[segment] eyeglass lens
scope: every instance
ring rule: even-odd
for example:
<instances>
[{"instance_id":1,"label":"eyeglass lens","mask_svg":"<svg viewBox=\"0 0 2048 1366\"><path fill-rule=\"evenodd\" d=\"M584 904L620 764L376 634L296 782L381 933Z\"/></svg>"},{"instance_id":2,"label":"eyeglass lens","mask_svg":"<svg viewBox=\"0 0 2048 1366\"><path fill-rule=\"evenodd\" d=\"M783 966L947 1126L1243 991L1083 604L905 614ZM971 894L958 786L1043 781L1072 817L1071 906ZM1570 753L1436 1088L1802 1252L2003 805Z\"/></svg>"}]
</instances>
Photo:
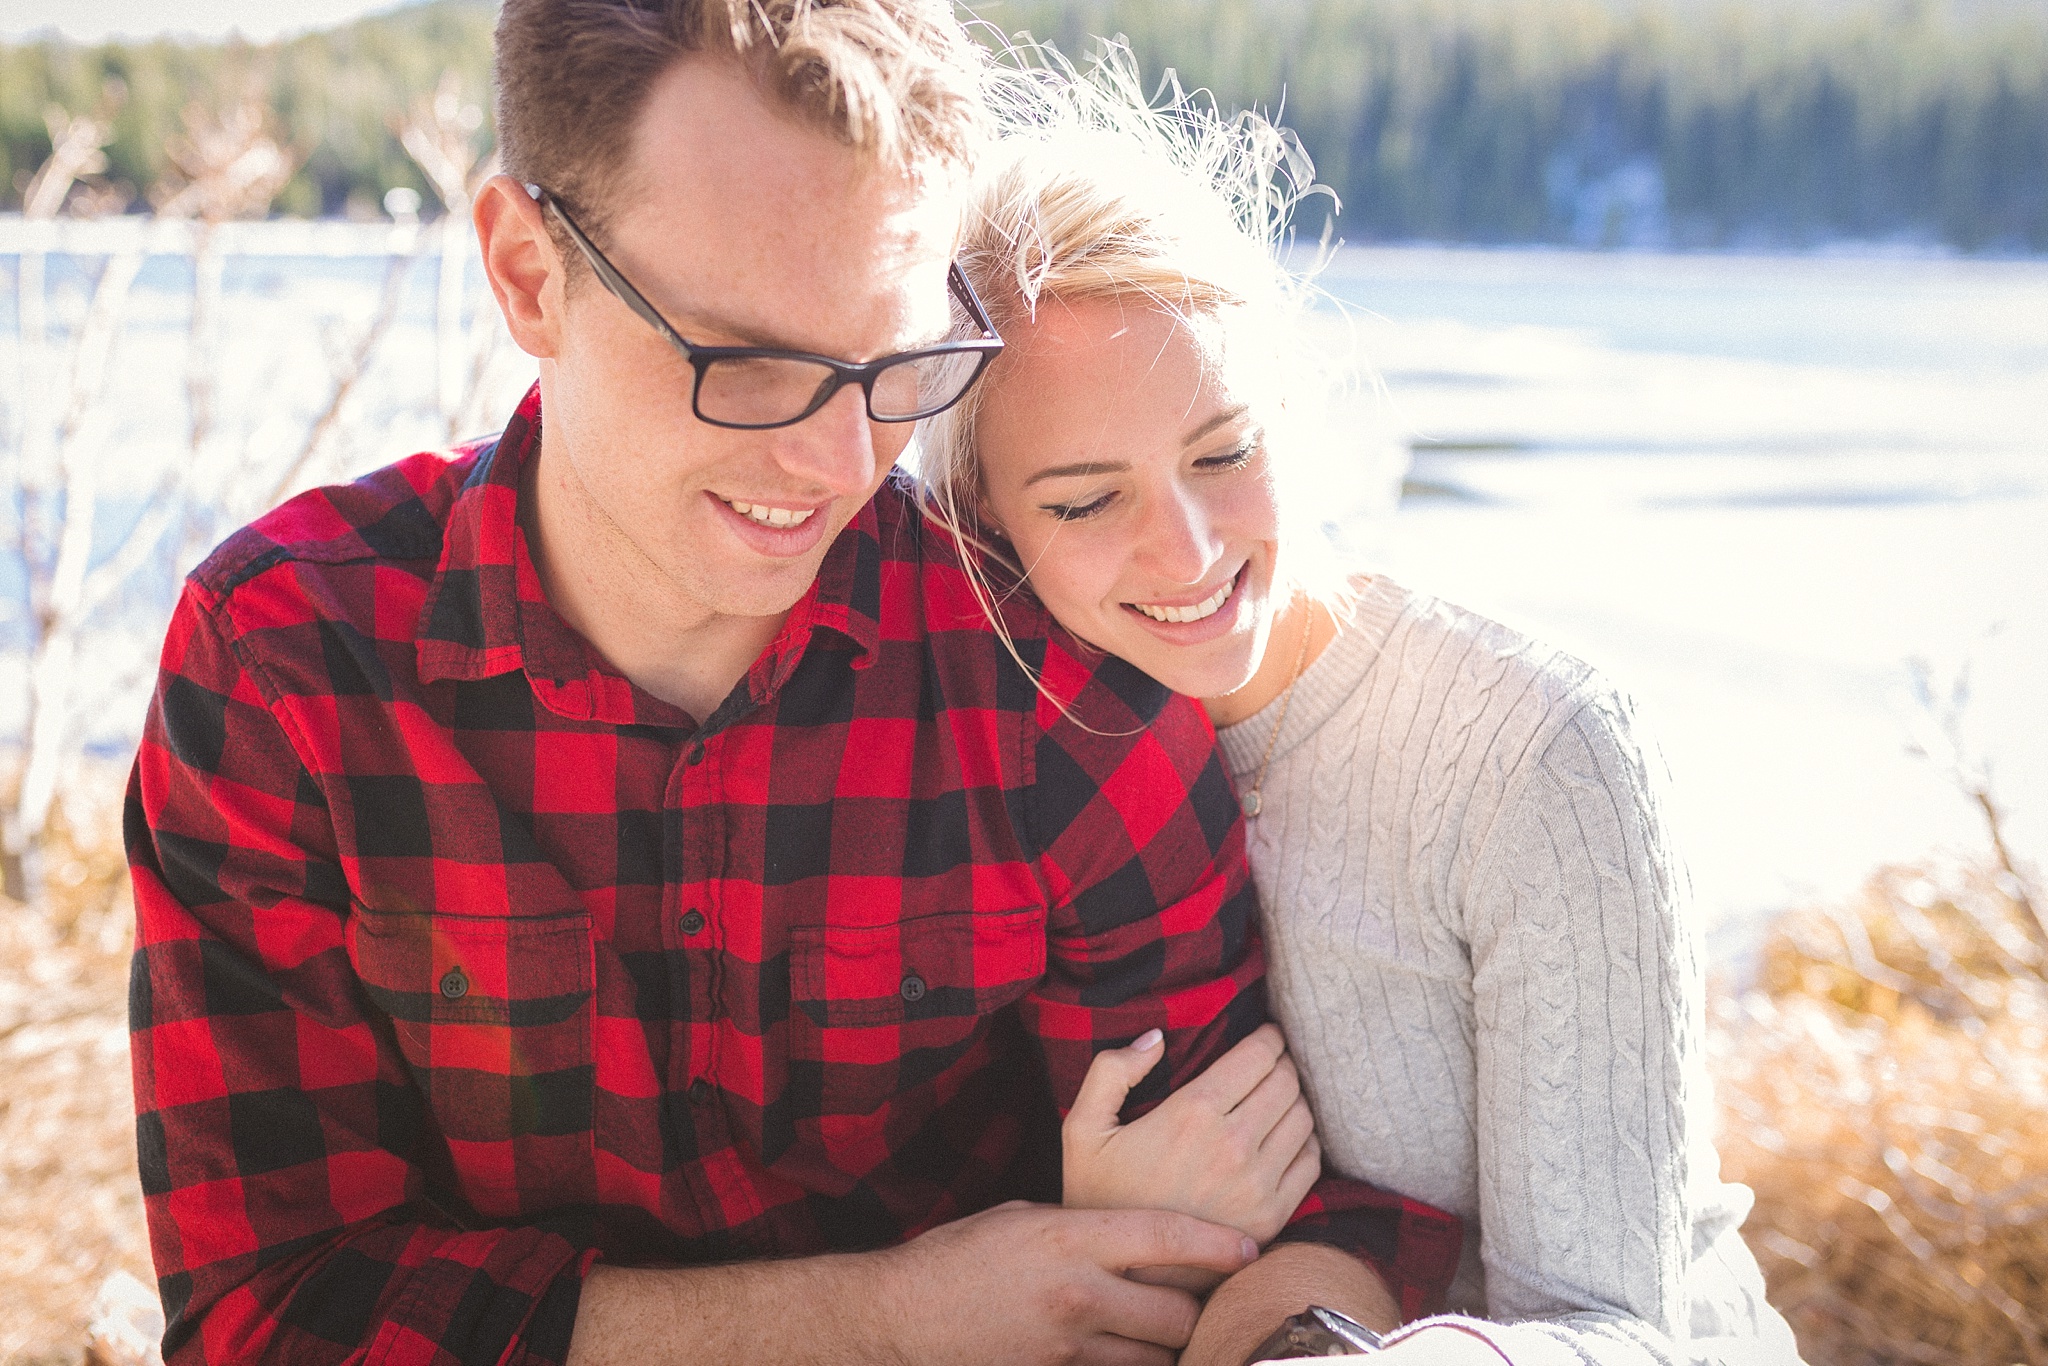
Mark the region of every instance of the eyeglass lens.
<instances>
[{"instance_id":1,"label":"eyeglass lens","mask_svg":"<svg viewBox=\"0 0 2048 1366\"><path fill-rule=\"evenodd\" d=\"M696 394L697 412L706 420L752 427L786 422L812 411L828 388L836 387L837 373L828 366L792 357L722 357L704 363ZM908 358L887 366L873 377L868 397L869 416L880 421L910 421L947 407L961 395L976 375L982 356L969 350ZM956 301L954 338L972 334L973 324Z\"/></svg>"}]
</instances>

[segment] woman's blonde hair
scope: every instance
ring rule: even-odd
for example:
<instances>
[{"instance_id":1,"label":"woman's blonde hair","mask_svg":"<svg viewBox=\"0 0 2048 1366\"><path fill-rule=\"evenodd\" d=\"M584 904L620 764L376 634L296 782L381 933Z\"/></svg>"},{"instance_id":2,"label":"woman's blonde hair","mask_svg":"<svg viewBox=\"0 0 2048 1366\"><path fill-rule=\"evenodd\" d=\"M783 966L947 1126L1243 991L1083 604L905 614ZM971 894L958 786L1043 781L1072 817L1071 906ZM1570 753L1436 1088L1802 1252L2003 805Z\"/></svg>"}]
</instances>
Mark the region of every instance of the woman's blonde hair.
<instances>
[{"instance_id":1,"label":"woman's blonde hair","mask_svg":"<svg viewBox=\"0 0 2048 1366\"><path fill-rule=\"evenodd\" d=\"M1250 405L1264 436L1282 517L1282 572L1290 583L1325 597L1342 591L1343 577L1302 485L1323 370L1302 339L1298 318L1314 292L1307 276L1290 271L1283 260L1293 211L1308 196L1329 193L1314 183L1312 163L1292 133L1254 111L1225 116L1205 92L1185 92L1169 71L1157 99L1147 97L1129 48L1105 42L1084 72L1047 46L1011 45L991 86L998 138L976 176L957 257L1000 332L1030 320L1041 303L1133 298L1179 317L1211 339L1234 393ZM1005 631L998 599L1015 585L992 585L979 566L990 559L1021 581L1027 570L983 518L977 428L986 379L954 407L926 422L919 435L916 474L926 511L962 541L971 580L999 633Z\"/></svg>"}]
</instances>

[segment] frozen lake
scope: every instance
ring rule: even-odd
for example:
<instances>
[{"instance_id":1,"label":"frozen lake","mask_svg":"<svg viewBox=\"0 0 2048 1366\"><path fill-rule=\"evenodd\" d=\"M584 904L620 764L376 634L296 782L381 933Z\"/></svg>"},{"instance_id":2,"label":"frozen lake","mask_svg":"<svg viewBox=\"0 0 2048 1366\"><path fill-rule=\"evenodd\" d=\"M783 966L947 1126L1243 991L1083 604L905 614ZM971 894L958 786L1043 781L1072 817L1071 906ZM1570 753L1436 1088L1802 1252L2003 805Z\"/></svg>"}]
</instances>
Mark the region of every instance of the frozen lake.
<instances>
[{"instance_id":1,"label":"frozen lake","mask_svg":"<svg viewBox=\"0 0 2048 1366\"><path fill-rule=\"evenodd\" d=\"M1677 811L1707 921L1729 953L1762 912L1806 896L1844 891L1880 862L1987 848L1981 819L1930 764L1909 755L1909 656L1973 669L1967 734L2009 807L2020 853L2048 857L2048 263L1830 257L1744 258L1418 250L1342 252L1322 280L1354 309L1355 340L1387 385L1374 416L1412 435L1413 460L1399 512L1366 522L1365 545L1395 575L1567 645L1620 681L1641 699L1678 776Z\"/></svg>"},{"instance_id":2,"label":"frozen lake","mask_svg":"<svg viewBox=\"0 0 2048 1366\"><path fill-rule=\"evenodd\" d=\"M2048 860L2048 733L2041 680L2048 665L2048 263L1831 256L1766 258L1413 249L1343 250L1321 280L1350 313L1325 308L1314 324L1334 354L1369 360L1385 390L1349 401L1328 452L1347 534L1377 567L1574 649L1637 694L1678 775L1676 814L1718 953L1737 957L1760 913L1801 897L1844 890L1881 862L1984 846L1981 822L1934 768L1907 755L1906 659L1973 663L1972 743L1992 764L2021 852ZM281 223L237 226L229 236L218 425L204 458L223 500L269 486L248 474L289 459L326 397L334 363L375 312L390 228ZM190 269L168 236L143 267L93 436L106 454L107 543L165 463L187 459L183 382ZM442 439L449 420L436 406L435 257L409 265L397 320L311 475L335 479ZM9 434L57 376L20 363L13 287L25 226L0 217L0 428ZM480 347L497 329L471 270L467 306L481 328L462 342L463 373L480 375L472 411L502 413L532 373L517 353ZM50 268L54 317L74 312L120 225L67 225ZM116 747L140 704L133 696L105 707L100 742ZM0 726L19 723L18 670L0 668ZM106 642L127 666L154 657L147 630ZM0 565L0 598L19 596L19 563ZM167 564L143 597L169 591Z\"/></svg>"}]
</instances>

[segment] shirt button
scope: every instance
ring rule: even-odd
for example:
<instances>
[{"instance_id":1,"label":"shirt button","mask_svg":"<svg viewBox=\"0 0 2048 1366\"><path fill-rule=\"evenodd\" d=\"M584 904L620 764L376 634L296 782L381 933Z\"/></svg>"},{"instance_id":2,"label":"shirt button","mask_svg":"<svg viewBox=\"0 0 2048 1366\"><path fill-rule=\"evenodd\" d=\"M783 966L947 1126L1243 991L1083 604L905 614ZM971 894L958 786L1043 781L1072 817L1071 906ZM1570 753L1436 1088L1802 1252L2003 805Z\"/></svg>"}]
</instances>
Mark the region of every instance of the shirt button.
<instances>
[{"instance_id":1,"label":"shirt button","mask_svg":"<svg viewBox=\"0 0 2048 1366\"><path fill-rule=\"evenodd\" d=\"M685 762L687 766L695 766L701 763L705 757L705 749L701 743L691 744L685 755Z\"/></svg>"},{"instance_id":2,"label":"shirt button","mask_svg":"<svg viewBox=\"0 0 2048 1366\"><path fill-rule=\"evenodd\" d=\"M700 1077L693 1080L687 1090L688 1098L692 1104L701 1106L709 1102L713 1089L706 1079Z\"/></svg>"},{"instance_id":3,"label":"shirt button","mask_svg":"<svg viewBox=\"0 0 2048 1366\"><path fill-rule=\"evenodd\" d=\"M685 935L694 936L703 930L706 922L705 917L698 911L693 909L684 914L680 921L680 928Z\"/></svg>"},{"instance_id":4,"label":"shirt button","mask_svg":"<svg viewBox=\"0 0 2048 1366\"><path fill-rule=\"evenodd\" d=\"M927 993L927 984L920 976L913 972L905 975L900 984L900 995L904 1001L914 1003L924 998Z\"/></svg>"},{"instance_id":5,"label":"shirt button","mask_svg":"<svg viewBox=\"0 0 2048 1366\"><path fill-rule=\"evenodd\" d=\"M452 1000L464 996L469 988L470 982L460 965L450 968L439 980L438 987L440 994L445 998Z\"/></svg>"}]
</instances>

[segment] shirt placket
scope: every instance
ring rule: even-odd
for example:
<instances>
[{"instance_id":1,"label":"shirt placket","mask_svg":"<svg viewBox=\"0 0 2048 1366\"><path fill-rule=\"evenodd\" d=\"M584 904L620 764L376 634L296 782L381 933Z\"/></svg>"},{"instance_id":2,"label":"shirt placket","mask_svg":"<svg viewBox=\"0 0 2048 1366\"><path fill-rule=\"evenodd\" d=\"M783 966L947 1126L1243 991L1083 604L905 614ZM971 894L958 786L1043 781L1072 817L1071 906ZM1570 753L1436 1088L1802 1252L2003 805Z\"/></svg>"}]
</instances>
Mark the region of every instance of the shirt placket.
<instances>
[{"instance_id":1,"label":"shirt placket","mask_svg":"<svg viewBox=\"0 0 2048 1366\"><path fill-rule=\"evenodd\" d=\"M733 1027L721 1003L723 944L729 935L719 894L727 845L729 812L722 787L720 736L700 733L686 742L668 781L666 827L669 833L671 874L665 893L676 968L678 1009L667 1084L675 1127L686 1138L681 1169L703 1233L714 1234L734 1228L760 1213L759 1202L746 1180L725 1105L721 1104L717 1068L722 1030Z\"/></svg>"}]
</instances>

